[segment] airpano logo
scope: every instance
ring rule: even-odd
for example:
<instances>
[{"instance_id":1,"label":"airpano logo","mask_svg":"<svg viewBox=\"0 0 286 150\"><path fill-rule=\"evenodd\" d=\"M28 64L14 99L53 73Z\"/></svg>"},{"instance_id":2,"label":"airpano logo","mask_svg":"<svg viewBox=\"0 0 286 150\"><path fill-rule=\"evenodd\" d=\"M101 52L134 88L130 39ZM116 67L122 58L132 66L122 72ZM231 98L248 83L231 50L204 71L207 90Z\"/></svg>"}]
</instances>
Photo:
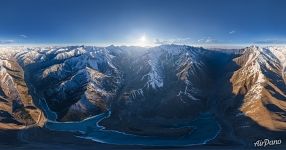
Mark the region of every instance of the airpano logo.
<instances>
[{"instance_id":1,"label":"airpano logo","mask_svg":"<svg viewBox=\"0 0 286 150\"><path fill-rule=\"evenodd\" d=\"M282 144L282 140L280 139L272 140L268 139L265 139L261 140L257 140L254 144L255 147L264 147L269 146L278 145Z\"/></svg>"}]
</instances>

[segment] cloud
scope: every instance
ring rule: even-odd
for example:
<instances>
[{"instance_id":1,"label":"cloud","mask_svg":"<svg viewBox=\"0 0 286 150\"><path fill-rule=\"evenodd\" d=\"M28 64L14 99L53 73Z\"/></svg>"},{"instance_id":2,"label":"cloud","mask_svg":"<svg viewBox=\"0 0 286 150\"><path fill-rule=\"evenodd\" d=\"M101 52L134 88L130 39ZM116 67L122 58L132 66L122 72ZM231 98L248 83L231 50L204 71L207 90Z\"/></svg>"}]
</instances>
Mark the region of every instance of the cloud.
<instances>
[{"instance_id":1,"label":"cloud","mask_svg":"<svg viewBox=\"0 0 286 150\"><path fill-rule=\"evenodd\" d=\"M230 34L235 34L236 32L237 31L233 30L228 33Z\"/></svg>"},{"instance_id":2,"label":"cloud","mask_svg":"<svg viewBox=\"0 0 286 150\"><path fill-rule=\"evenodd\" d=\"M217 43L218 41L217 40L210 37L205 37L207 38L204 38L197 40L197 43L202 43L200 44L205 43L203 44L210 43Z\"/></svg>"},{"instance_id":3,"label":"cloud","mask_svg":"<svg viewBox=\"0 0 286 150\"><path fill-rule=\"evenodd\" d=\"M219 42L215 39L211 37L204 37L206 38L202 38L198 40L193 40L190 38L184 38L170 39L166 40L156 39L154 42L154 44L162 45L167 44L179 44L183 45L186 44L184 45L195 44L210 44L217 43Z\"/></svg>"},{"instance_id":4,"label":"cloud","mask_svg":"<svg viewBox=\"0 0 286 150\"><path fill-rule=\"evenodd\" d=\"M164 45L165 44L189 44L193 41L189 38L177 38L175 39L169 39L165 40L157 39L155 40L154 44Z\"/></svg>"},{"instance_id":5,"label":"cloud","mask_svg":"<svg viewBox=\"0 0 286 150\"><path fill-rule=\"evenodd\" d=\"M23 34L20 34L22 35L18 35L23 38L28 38L28 36Z\"/></svg>"},{"instance_id":6,"label":"cloud","mask_svg":"<svg viewBox=\"0 0 286 150\"><path fill-rule=\"evenodd\" d=\"M0 44L8 44L15 43L15 41L13 40L0 40Z\"/></svg>"},{"instance_id":7,"label":"cloud","mask_svg":"<svg viewBox=\"0 0 286 150\"><path fill-rule=\"evenodd\" d=\"M262 40L258 41L253 42L256 44L286 44L286 40Z\"/></svg>"}]
</instances>

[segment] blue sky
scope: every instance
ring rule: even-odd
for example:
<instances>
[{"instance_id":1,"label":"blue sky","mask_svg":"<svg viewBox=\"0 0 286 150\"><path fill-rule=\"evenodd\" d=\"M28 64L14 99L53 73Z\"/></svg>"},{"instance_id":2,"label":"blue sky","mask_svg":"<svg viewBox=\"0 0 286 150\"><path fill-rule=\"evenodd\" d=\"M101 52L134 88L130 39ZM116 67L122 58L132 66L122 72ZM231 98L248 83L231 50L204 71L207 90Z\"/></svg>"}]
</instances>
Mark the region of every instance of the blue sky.
<instances>
[{"instance_id":1,"label":"blue sky","mask_svg":"<svg viewBox=\"0 0 286 150\"><path fill-rule=\"evenodd\" d=\"M280 0L143 0L38 0L2 0L0 3L0 45L7 44L83 44L106 45L112 44L121 45L163 44L171 43L180 44L198 45L211 44L243 44L260 43L265 44L286 43L286 1Z\"/></svg>"}]
</instances>

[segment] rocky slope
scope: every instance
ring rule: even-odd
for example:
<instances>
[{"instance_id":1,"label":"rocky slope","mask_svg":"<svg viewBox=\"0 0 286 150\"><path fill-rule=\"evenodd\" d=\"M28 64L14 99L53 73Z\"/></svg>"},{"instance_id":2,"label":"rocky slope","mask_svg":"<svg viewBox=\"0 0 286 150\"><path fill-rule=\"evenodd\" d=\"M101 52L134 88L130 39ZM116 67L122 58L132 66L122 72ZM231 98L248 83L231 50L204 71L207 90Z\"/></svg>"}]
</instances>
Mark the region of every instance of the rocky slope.
<instances>
[{"instance_id":1,"label":"rocky slope","mask_svg":"<svg viewBox=\"0 0 286 150\"><path fill-rule=\"evenodd\" d=\"M285 114L286 116L286 84L285 79L286 71L285 73L286 57L286 49L282 47L273 47L263 48L252 46L244 49L243 55L233 60L241 67L236 71L235 71L231 79L234 94L237 95L239 94L244 96L243 101L240 108L241 114L236 115L244 115L250 118L258 124L271 130L277 130L277 131L286 129Z\"/></svg>"},{"instance_id":2,"label":"rocky slope","mask_svg":"<svg viewBox=\"0 0 286 150\"><path fill-rule=\"evenodd\" d=\"M41 110L36 107L33 102L31 95L29 94L27 86L24 80L24 73L21 67L17 62L15 58L13 58L13 52L9 52L3 53L3 49L0 58L0 128L6 128L10 129L19 128L26 126L34 125L36 124L42 126L44 122L45 118Z\"/></svg>"}]
</instances>

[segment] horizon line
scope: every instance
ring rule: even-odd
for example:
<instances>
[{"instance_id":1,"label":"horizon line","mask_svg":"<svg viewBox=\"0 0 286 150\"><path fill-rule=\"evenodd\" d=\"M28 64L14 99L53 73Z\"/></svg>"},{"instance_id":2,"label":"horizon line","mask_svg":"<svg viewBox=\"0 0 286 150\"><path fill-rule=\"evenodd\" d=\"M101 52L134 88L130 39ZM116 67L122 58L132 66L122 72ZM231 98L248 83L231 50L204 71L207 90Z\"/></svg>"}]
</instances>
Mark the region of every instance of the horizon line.
<instances>
[{"instance_id":1,"label":"horizon line","mask_svg":"<svg viewBox=\"0 0 286 150\"><path fill-rule=\"evenodd\" d=\"M255 46L259 46L263 47L268 46L286 46L286 44L284 43L253 43L237 44L233 44L227 43L223 44L221 43L201 44L187 44L174 43L158 44L148 45L144 46L128 44L110 44L86 43L61 43L63 44L55 43L20 43L11 43L7 44L0 44L0 47L51 47L70 46L86 46L105 47L112 46L121 47L125 47L123 46L130 47L146 47L146 48L150 47L154 47L164 45L181 45L197 47L210 48L217 48L232 49L237 48L235 49L243 48L255 45Z\"/></svg>"}]
</instances>

